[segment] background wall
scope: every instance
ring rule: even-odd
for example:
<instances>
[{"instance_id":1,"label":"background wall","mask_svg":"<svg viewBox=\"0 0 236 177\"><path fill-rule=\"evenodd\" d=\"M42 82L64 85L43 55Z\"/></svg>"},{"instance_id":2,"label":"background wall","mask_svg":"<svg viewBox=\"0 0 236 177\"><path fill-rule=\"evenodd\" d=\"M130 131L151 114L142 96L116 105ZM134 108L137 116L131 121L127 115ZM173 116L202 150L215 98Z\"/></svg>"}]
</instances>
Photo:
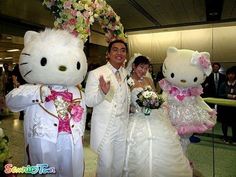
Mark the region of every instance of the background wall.
<instances>
[{"instance_id":1,"label":"background wall","mask_svg":"<svg viewBox=\"0 0 236 177\"><path fill-rule=\"evenodd\" d=\"M174 46L180 49L184 48L189 49L200 51L206 51L210 53L212 62L219 62L226 68L233 65L236 65L236 26L228 26L224 27L207 27L199 29L189 29L183 30L155 32L144 34L128 34L129 50L129 55L131 56L135 53L142 53L142 54L150 57L151 61L154 65L154 69L157 70L165 58L166 56L166 51L169 46Z\"/></svg>"}]
</instances>

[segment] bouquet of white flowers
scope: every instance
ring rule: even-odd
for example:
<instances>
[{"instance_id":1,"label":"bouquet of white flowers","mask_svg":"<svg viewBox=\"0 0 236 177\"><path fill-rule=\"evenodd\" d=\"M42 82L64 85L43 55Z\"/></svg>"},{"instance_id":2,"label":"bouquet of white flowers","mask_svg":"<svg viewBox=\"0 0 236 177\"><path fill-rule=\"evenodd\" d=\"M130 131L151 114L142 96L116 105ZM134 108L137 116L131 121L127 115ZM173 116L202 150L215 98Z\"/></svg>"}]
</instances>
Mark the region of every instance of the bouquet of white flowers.
<instances>
[{"instance_id":1,"label":"bouquet of white flowers","mask_svg":"<svg viewBox=\"0 0 236 177\"><path fill-rule=\"evenodd\" d=\"M7 136L5 136L5 135L2 128L0 128L0 172L3 171L4 167L4 163L9 159L9 150L8 143L9 141Z\"/></svg>"},{"instance_id":2,"label":"bouquet of white flowers","mask_svg":"<svg viewBox=\"0 0 236 177\"><path fill-rule=\"evenodd\" d=\"M158 109L164 101L162 97L155 92L154 92L150 86L147 87L137 95L138 99L136 101L139 106L143 108L143 111L145 115L150 115L151 111L151 109Z\"/></svg>"}]
</instances>

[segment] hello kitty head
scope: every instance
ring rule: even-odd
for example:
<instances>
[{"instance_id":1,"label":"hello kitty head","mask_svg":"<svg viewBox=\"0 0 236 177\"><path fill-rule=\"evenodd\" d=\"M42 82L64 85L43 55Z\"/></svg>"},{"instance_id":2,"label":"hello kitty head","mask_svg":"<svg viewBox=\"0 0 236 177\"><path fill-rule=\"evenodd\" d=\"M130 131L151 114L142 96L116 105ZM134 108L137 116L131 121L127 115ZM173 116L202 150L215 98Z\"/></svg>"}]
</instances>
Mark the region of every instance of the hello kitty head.
<instances>
[{"instance_id":1,"label":"hello kitty head","mask_svg":"<svg viewBox=\"0 0 236 177\"><path fill-rule=\"evenodd\" d=\"M45 31L38 33L33 31L29 31L25 33L24 40L24 48L21 53L19 62L20 70L22 76L28 83L37 84L59 85L74 86L80 83L84 80L87 70L87 61L83 49L84 46L82 41L70 34L69 32L62 30L46 29Z\"/></svg>"},{"instance_id":2,"label":"hello kitty head","mask_svg":"<svg viewBox=\"0 0 236 177\"><path fill-rule=\"evenodd\" d=\"M210 61L210 57L209 53L205 52L200 52L200 53L196 51L184 49L178 50L177 48L173 47L169 47L167 51L167 56L164 61L163 66L163 74L166 79L171 83L181 88L193 87L199 85L204 82L205 78L211 73L212 69Z\"/></svg>"}]
</instances>

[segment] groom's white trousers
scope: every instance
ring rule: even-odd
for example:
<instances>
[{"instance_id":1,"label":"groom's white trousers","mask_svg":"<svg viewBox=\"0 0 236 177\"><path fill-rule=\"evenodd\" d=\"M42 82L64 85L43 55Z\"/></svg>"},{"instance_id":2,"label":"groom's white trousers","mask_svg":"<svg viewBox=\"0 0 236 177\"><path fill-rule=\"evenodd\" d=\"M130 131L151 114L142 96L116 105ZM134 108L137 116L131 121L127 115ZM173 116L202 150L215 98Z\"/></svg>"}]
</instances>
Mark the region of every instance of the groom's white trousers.
<instances>
[{"instance_id":1,"label":"groom's white trousers","mask_svg":"<svg viewBox=\"0 0 236 177\"><path fill-rule=\"evenodd\" d=\"M96 177L121 177L124 165L125 155L126 142L127 128L127 120L123 120L118 117L116 117L116 118L113 122L113 124L110 132L108 137L104 143L103 147L98 155L99 159L98 160L98 165Z\"/></svg>"}]
</instances>

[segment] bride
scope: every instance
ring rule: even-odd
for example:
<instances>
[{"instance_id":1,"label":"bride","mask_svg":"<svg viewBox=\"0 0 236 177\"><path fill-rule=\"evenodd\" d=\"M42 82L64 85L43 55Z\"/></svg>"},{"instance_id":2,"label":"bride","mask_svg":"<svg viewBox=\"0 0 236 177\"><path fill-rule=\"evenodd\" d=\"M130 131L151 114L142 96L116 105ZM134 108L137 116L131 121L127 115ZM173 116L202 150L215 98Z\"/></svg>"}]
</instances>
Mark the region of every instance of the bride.
<instances>
[{"instance_id":1,"label":"bride","mask_svg":"<svg viewBox=\"0 0 236 177\"><path fill-rule=\"evenodd\" d=\"M131 88L131 108L130 121L128 129L128 134L126 152L126 157L125 161L123 177L192 177L192 170L187 159L184 154L181 147L179 137L175 129L171 124L167 116L167 113L164 107L157 109L152 109L150 115L145 115L142 111L141 107L137 104L138 94L146 88L144 87L150 86L154 89L154 85L149 77L145 77L148 70L150 62L146 57L142 56L136 57L132 63L132 69L131 76L134 82Z\"/></svg>"}]
</instances>

